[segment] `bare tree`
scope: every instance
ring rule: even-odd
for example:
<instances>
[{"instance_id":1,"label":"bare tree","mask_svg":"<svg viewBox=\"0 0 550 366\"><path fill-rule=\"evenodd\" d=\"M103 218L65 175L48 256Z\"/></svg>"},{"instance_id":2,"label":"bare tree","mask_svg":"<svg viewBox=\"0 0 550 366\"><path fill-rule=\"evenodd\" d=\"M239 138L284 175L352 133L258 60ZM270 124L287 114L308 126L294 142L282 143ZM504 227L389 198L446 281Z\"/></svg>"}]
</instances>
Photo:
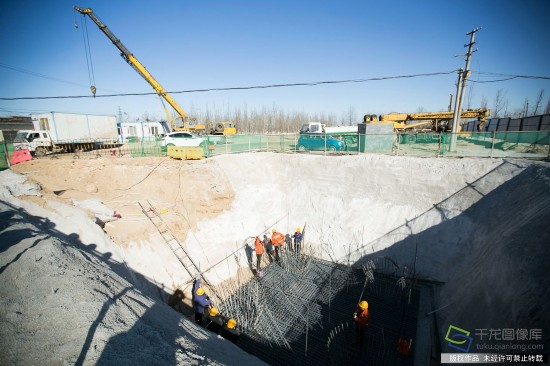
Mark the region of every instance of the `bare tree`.
<instances>
[{"instance_id":1,"label":"bare tree","mask_svg":"<svg viewBox=\"0 0 550 366\"><path fill-rule=\"evenodd\" d=\"M488 105L488 101L486 97L484 96L482 96L480 104L480 108L485 109L486 109Z\"/></svg>"},{"instance_id":2,"label":"bare tree","mask_svg":"<svg viewBox=\"0 0 550 366\"><path fill-rule=\"evenodd\" d=\"M501 113L505 108L506 110L507 101L505 97L506 91L505 93L504 89L499 89L495 97L493 113L493 117L497 117L495 118L501 117Z\"/></svg>"},{"instance_id":3,"label":"bare tree","mask_svg":"<svg viewBox=\"0 0 550 366\"><path fill-rule=\"evenodd\" d=\"M508 117L509 117L514 119L523 117L524 109L520 108L517 108L508 115L505 116Z\"/></svg>"},{"instance_id":4,"label":"bare tree","mask_svg":"<svg viewBox=\"0 0 550 366\"><path fill-rule=\"evenodd\" d=\"M466 108L469 109L471 108L471 103L474 93L474 84L476 83L470 83L469 86L468 90L467 103Z\"/></svg>"},{"instance_id":5,"label":"bare tree","mask_svg":"<svg viewBox=\"0 0 550 366\"><path fill-rule=\"evenodd\" d=\"M342 120L342 124L345 125L350 125L350 126L357 123L357 118L356 114L355 109L353 106L349 106L349 108L344 114L344 116Z\"/></svg>"},{"instance_id":6,"label":"bare tree","mask_svg":"<svg viewBox=\"0 0 550 366\"><path fill-rule=\"evenodd\" d=\"M149 122L155 119L150 113L146 112L144 112L141 117L141 121L145 122Z\"/></svg>"},{"instance_id":7,"label":"bare tree","mask_svg":"<svg viewBox=\"0 0 550 366\"><path fill-rule=\"evenodd\" d=\"M502 117L510 117L508 106L508 105L506 102L505 108L502 114Z\"/></svg>"},{"instance_id":8,"label":"bare tree","mask_svg":"<svg viewBox=\"0 0 550 366\"><path fill-rule=\"evenodd\" d=\"M532 115L537 115L538 113L539 108L543 107L541 106L544 94L544 89L541 89L539 93L535 102L535 106L534 104L533 109Z\"/></svg>"},{"instance_id":9,"label":"bare tree","mask_svg":"<svg viewBox=\"0 0 550 366\"><path fill-rule=\"evenodd\" d=\"M544 114L550 114L550 98L548 98Z\"/></svg>"},{"instance_id":10,"label":"bare tree","mask_svg":"<svg viewBox=\"0 0 550 366\"><path fill-rule=\"evenodd\" d=\"M529 102L528 98L525 98L524 102L523 109L522 117L526 117L528 113L529 107Z\"/></svg>"}]
</instances>

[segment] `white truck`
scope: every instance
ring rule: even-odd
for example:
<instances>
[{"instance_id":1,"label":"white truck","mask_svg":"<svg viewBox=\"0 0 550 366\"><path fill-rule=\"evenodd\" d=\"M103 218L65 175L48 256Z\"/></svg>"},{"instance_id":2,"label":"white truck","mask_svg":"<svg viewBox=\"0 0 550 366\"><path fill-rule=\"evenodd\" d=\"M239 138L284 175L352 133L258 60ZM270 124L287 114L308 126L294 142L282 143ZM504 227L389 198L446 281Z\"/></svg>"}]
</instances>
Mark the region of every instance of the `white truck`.
<instances>
[{"instance_id":1,"label":"white truck","mask_svg":"<svg viewBox=\"0 0 550 366\"><path fill-rule=\"evenodd\" d=\"M329 137L334 138L342 142L343 144L342 150L353 150L357 148L358 140L358 125L346 126L339 126L331 127L319 122L310 122L307 124L303 124L300 130L300 135L313 137L320 134L325 136L325 140ZM335 150L341 150L337 146ZM297 148L301 147L300 143Z\"/></svg>"},{"instance_id":2,"label":"white truck","mask_svg":"<svg viewBox=\"0 0 550 366\"><path fill-rule=\"evenodd\" d=\"M118 133L116 117L113 115L94 115L72 114L53 112L49 113L32 115L32 121L34 130L19 130L14 140L14 149L19 150L28 149L32 155L43 155L48 152L59 151L73 152L79 150L90 150L111 147L116 143L119 137Z\"/></svg>"},{"instance_id":3,"label":"white truck","mask_svg":"<svg viewBox=\"0 0 550 366\"><path fill-rule=\"evenodd\" d=\"M301 128L300 133L324 133L332 135L335 134L358 134L358 125L346 126L327 127L326 125L319 122L310 122L307 124L303 124Z\"/></svg>"}]
</instances>

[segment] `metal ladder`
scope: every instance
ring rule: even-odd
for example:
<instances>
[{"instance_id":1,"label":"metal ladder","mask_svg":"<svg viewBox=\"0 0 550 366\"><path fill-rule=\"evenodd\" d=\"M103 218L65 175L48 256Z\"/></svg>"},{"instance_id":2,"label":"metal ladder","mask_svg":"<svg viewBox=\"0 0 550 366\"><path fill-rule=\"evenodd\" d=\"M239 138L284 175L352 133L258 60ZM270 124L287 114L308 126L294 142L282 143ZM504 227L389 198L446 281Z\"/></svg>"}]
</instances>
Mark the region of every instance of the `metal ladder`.
<instances>
[{"instance_id":1,"label":"metal ladder","mask_svg":"<svg viewBox=\"0 0 550 366\"><path fill-rule=\"evenodd\" d=\"M159 214L147 200L147 204L138 202L143 212L155 226L170 249L178 259L185 269L191 278L193 278L198 274L200 274L200 270L196 264L191 258L180 242L175 237L172 232ZM201 276L206 284L208 284L208 282L204 276Z\"/></svg>"}]
</instances>

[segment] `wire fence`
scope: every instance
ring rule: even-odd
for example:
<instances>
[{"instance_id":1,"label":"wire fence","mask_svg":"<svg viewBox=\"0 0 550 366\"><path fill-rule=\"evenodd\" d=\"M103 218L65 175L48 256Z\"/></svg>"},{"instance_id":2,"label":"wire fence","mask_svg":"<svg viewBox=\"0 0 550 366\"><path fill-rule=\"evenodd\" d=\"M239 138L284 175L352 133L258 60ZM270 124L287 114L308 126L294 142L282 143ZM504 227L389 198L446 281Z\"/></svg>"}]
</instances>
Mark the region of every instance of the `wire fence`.
<instances>
[{"instance_id":1,"label":"wire fence","mask_svg":"<svg viewBox=\"0 0 550 366\"><path fill-rule=\"evenodd\" d=\"M200 145L205 157L226 154L252 152L267 152L336 155L369 153L402 156L435 157L472 157L550 159L550 131L495 131L489 132L462 132L457 134L420 132L416 133L366 134L298 134L294 133L278 134L254 134L223 136L203 136L204 141ZM75 157L153 157L166 156L166 150L157 139L144 139L140 141L106 145L90 144L85 148L76 148L69 151ZM13 155L13 144L5 142L0 144L0 169L8 169L8 159ZM80 141L72 141L65 145L81 146Z\"/></svg>"}]
</instances>

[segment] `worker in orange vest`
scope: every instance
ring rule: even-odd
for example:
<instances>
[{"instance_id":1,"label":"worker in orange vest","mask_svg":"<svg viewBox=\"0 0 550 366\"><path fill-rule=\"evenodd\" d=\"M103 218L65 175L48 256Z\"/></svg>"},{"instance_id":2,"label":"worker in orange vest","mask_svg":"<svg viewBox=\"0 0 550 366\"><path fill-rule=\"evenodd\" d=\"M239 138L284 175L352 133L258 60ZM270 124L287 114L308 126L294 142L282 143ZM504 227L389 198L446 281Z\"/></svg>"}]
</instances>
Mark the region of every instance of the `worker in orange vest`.
<instances>
[{"instance_id":1,"label":"worker in orange vest","mask_svg":"<svg viewBox=\"0 0 550 366\"><path fill-rule=\"evenodd\" d=\"M358 305L357 309L354 313L354 321L356 325L356 342L357 346L361 347L363 343L365 329L366 329L370 321L369 309L369 305L367 301L363 300Z\"/></svg>"},{"instance_id":2,"label":"worker in orange vest","mask_svg":"<svg viewBox=\"0 0 550 366\"><path fill-rule=\"evenodd\" d=\"M275 257L276 261L280 261L280 250L285 241L285 236L274 228L272 230L272 236L271 241L273 245L275 248Z\"/></svg>"},{"instance_id":3,"label":"worker in orange vest","mask_svg":"<svg viewBox=\"0 0 550 366\"><path fill-rule=\"evenodd\" d=\"M262 242L258 236L256 236L255 241L255 250L257 258L257 263L256 269L258 273L260 272L261 262L262 255L263 255L265 251L263 242Z\"/></svg>"}]
</instances>

